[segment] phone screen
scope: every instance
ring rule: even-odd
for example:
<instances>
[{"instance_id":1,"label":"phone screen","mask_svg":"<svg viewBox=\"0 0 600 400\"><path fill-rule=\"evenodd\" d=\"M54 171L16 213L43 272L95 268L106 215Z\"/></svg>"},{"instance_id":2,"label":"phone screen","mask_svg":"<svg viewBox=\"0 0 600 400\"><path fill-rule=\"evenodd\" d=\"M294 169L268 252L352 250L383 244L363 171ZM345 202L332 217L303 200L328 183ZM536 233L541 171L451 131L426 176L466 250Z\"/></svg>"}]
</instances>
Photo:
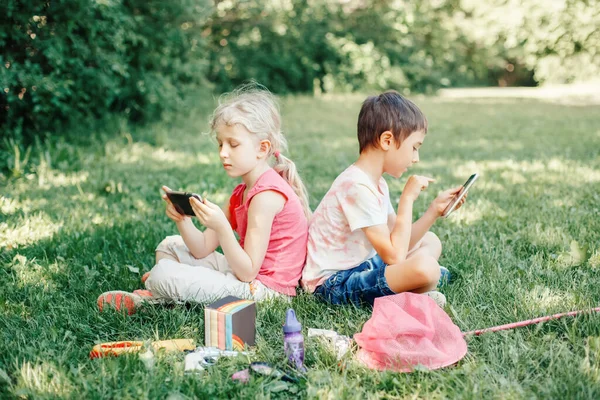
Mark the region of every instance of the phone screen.
<instances>
[{"instance_id":1,"label":"phone screen","mask_svg":"<svg viewBox=\"0 0 600 400\"><path fill-rule=\"evenodd\" d=\"M474 174L470 176L461 189L444 211L442 215L444 217L449 216L454 210L457 205L462 199L466 194L470 188L474 183L478 177L478 173L474 173Z\"/></svg>"},{"instance_id":2,"label":"phone screen","mask_svg":"<svg viewBox=\"0 0 600 400\"><path fill-rule=\"evenodd\" d=\"M202 197L197 194L189 192L181 192L171 191L166 193L169 199L174 206L177 211L182 215L195 216L194 212L189 201L190 197L194 197L201 201L202 201Z\"/></svg>"}]
</instances>

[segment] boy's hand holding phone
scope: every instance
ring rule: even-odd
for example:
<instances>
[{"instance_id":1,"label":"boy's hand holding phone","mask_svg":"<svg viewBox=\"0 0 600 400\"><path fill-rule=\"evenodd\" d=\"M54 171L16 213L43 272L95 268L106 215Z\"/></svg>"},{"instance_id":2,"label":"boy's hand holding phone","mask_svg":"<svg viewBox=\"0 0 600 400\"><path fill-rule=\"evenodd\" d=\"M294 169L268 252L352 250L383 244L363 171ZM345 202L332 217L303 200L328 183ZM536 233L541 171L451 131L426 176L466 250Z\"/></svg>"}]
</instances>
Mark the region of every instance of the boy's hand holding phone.
<instances>
[{"instance_id":1,"label":"boy's hand holding phone","mask_svg":"<svg viewBox=\"0 0 600 400\"><path fill-rule=\"evenodd\" d=\"M431 204L429 208L437 217L441 217L448 206L452 201L456 195L460 192L463 186L462 185L440 192L436 198ZM466 198L466 194L460 201L455 208L455 210L459 208L464 204Z\"/></svg>"},{"instance_id":2,"label":"boy's hand holding phone","mask_svg":"<svg viewBox=\"0 0 600 400\"><path fill-rule=\"evenodd\" d=\"M442 192L438 196L429 208L435 211L437 217L448 217L453 212L461 207L464 203L466 199L468 191L478 178L479 176L477 173L473 173L467 180L464 185Z\"/></svg>"},{"instance_id":3,"label":"boy's hand holding phone","mask_svg":"<svg viewBox=\"0 0 600 400\"><path fill-rule=\"evenodd\" d=\"M436 218L442 217L446 217L463 205L466 199L468 190L478 178L478 174L474 173L463 185L452 188L445 191L441 192L431 204L428 211L434 214ZM401 200L406 199L413 202L417 199L421 191L425 190L431 182L435 181L434 179L422 176L414 175L409 177L401 196Z\"/></svg>"}]
</instances>

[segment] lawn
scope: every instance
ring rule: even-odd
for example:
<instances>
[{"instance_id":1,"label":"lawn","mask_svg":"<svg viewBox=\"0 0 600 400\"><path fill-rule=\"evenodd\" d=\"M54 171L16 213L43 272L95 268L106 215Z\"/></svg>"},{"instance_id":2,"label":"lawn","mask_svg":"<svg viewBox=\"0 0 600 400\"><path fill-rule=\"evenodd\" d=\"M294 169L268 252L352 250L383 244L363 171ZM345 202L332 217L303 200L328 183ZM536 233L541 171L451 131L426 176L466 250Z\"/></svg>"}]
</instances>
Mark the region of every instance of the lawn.
<instances>
[{"instance_id":1,"label":"lawn","mask_svg":"<svg viewBox=\"0 0 600 400\"><path fill-rule=\"evenodd\" d=\"M231 374L247 365L248 358L226 359L199 375L183 374L183 354L160 355L150 371L136 356L88 360L91 346L104 341L191 338L204 343L203 306L145 307L134 316L98 312L94 301L101 292L113 289L132 290L140 288L140 276L153 267L153 250L162 238L177 231L165 214L159 190L161 185L198 192L217 203L225 201L235 184L220 167L215 143L206 132L209 107L191 99L187 111L164 122L141 128L120 125L114 135L48 142L34 149L25 174L0 180L0 398L294 398L591 398L600 398L600 315L589 315L468 339L469 353L456 367L405 374L371 371L346 359L340 366L328 349L309 339L306 343L307 380L295 385L259 378L245 385L230 381ZM441 261L455 276L454 282L443 290L448 299L447 312L463 331L598 305L600 295L600 114L597 107L505 98L457 99L414 97L429 118L430 129L421 152L421 162L409 173L424 174L438 179L415 203L415 218L424 211L439 190L463 183L473 171L481 175L462 210L432 227L444 245ZM355 126L362 95L322 97L289 97L282 100L283 125L290 142L290 154L308 186L313 210L337 174L357 158ZM303 293L291 303L304 327L332 329L348 336L359 332L371 314L368 308L326 306ZM282 325L287 302L259 303L257 323L258 342L251 359L283 364ZM396 204L407 176L397 180L388 177L392 200Z\"/></svg>"}]
</instances>

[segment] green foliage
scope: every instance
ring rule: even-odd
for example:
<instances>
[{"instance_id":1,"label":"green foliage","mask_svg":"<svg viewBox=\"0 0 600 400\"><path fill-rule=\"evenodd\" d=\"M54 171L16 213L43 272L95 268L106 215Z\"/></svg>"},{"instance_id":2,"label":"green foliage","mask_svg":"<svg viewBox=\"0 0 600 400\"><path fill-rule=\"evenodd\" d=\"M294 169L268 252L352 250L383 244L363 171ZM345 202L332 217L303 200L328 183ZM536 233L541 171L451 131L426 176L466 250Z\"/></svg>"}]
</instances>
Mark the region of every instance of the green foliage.
<instances>
[{"instance_id":1,"label":"green foliage","mask_svg":"<svg viewBox=\"0 0 600 400\"><path fill-rule=\"evenodd\" d=\"M516 64L523 66L535 73L536 82L563 83L597 78L600 73L600 0L560 0L548 2L541 0L462 0L461 12L455 13L455 25L461 27L469 39L486 50L488 58L497 61L499 66L506 67L510 73ZM509 76L502 79L504 84L516 83Z\"/></svg>"},{"instance_id":2,"label":"green foliage","mask_svg":"<svg viewBox=\"0 0 600 400\"><path fill-rule=\"evenodd\" d=\"M121 113L133 120L147 120L159 116L164 110L179 106L185 86L203 82L204 66L197 27L202 24L208 9L204 1L192 0L161 1L121 0L88 1L82 0L61 0L46 2L25 2L21 0L7 0L3 2L0 35L0 47L4 49L0 59L0 77L3 91L0 100L0 121L4 134L29 143L34 137L48 133L60 133L69 125L87 119L99 119L110 113Z\"/></svg>"},{"instance_id":3,"label":"green foliage","mask_svg":"<svg viewBox=\"0 0 600 400\"><path fill-rule=\"evenodd\" d=\"M362 89L379 89L389 88L425 90L443 86L444 65L434 62L430 53L434 51L419 39L420 33L416 31L407 36L411 27L400 23L413 15L387 2L351 2L290 0L286 2L272 2L269 7L263 7L263 2L232 1L219 3L207 25L208 44L210 59L209 79L215 82L220 90L226 90L250 78L255 78L273 90L279 92L344 92ZM429 21L424 18L416 20L414 25L428 25ZM420 9L423 17L432 9ZM435 74L430 73L437 68L441 70Z\"/></svg>"},{"instance_id":4,"label":"green foliage","mask_svg":"<svg viewBox=\"0 0 600 400\"><path fill-rule=\"evenodd\" d=\"M571 82L600 76L600 1L596 0L522 0L434 0L412 1L352 0L229 0L212 3L208 0L145 1L141 0L59 0L46 2L4 1L0 7L0 100L0 169L20 170L19 160L36 137L43 141L45 135L63 136L75 125L79 132L105 118L147 121L183 106L181 101L188 88L201 86L222 92L253 78L277 93L307 93L393 90L430 93L441 87L535 85L539 82Z\"/></svg>"},{"instance_id":5,"label":"green foliage","mask_svg":"<svg viewBox=\"0 0 600 400\"><path fill-rule=\"evenodd\" d=\"M227 90L249 78L256 78L274 90L280 92L343 92L361 89L386 89L391 87L406 91L430 92L440 87L488 83L488 65L475 45L452 20L458 1L384 2L371 0L366 2L308 1L294 1L271 3L271 7L264 8L262 2L233 1L219 3L207 25L210 62L209 78L215 82L220 90Z\"/></svg>"},{"instance_id":6,"label":"green foliage","mask_svg":"<svg viewBox=\"0 0 600 400\"><path fill-rule=\"evenodd\" d=\"M538 82L565 82L596 77L600 72L599 45L600 1L561 0L550 4L541 0L485 0L428 0L416 2L362 1L317 1L295 0L265 2L233 0L218 3L204 30L207 39L210 67L208 75L220 90L228 90L247 79L255 78L277 92L341 92L362 89L384 89L392 87L406 91L430 92L442 87L482 85L534 85Z\"/></svg>"},{"instance_id":7,"label":"green foliage","mask_svg":"<svg viewBox=\"0 0 600 400\"><path fill-rule=\"evenodd\" d=\"M264 84L272 90L279 93L312 91L315 79L321 79L326 75L325 64L330 63L338 56L326 37L332 23L333 13L326 12L324 4L318 3L313 7L305 1L283 2L269 2L269 6L263 7L263 2L248 2L232 1L219 3L206 28L208 50L210 65L208 76L221 90L228 89L248 79L253 78Z\"/></svg>"}]
</instances>

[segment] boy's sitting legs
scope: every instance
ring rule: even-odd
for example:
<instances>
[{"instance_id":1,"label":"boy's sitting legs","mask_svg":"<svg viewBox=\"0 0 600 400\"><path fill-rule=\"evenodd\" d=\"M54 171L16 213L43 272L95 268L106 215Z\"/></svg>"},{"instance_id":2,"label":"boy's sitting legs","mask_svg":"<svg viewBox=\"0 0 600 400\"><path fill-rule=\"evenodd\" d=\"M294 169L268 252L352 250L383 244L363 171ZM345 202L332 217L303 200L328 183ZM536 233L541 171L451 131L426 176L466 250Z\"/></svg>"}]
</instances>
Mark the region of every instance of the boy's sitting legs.
<instances>
[{"instance_id":1,"label":"boy's sitting legs","mask_svg":"<svg viewBox=\"0 0 600 400\"><path fill-rule=\"evenodd\" d=\"M419 254L422 253L430 255L437 260L441 257L442 245L440 239L434 233L429 231L424 236L408 253L408 258L415 254ZM451 275L449 270L446 267L440 266L440 271L441 275L438 284L438 286L449 283L451 279Z\"/></svg>"},{"instance_id":2,"label":"boy's sitting legs","mask_svg":"<svg viewBox=\"0 0 600 400\"><path fill-rule=\"evenodd\" d=\"M428 231L421 240L417 242L413 248L408 252L407 258L419 253L424 253L429 255L433 257L437 260L440 258L442 250L442 245L440 240L436 234L430 231Z\"/></svg>"},{"instance_id":3,"label":"boy's sitting legs","mask_svg":"<svg viewBox=\"0 0 600 400\"><path fill-rule=\"evenodd\" d=\"M409 291L417 293L422 293L434 290L437 287L440 276L440 267L436 259L430 255L423 252L416 252L402 262L392 265L388 265L385 269L385 277L388 285L395 293L399 293Z\"/></svg>"},{"instance_id":4,"label":"boy's sitting legs","mask_svg":"<svg viewBox=\"0 0 600 400\"><path fill-rule=\"evenodd\" d=\"M363 303L373 304L375 298L395 294L386 283L385 274L386 265L378 254L351 269L340 271L331 276L321 285L316 288L315 295L324 299L324 300L337 305L350 303L359 306Z\"/></svg>"},{"instance_id":5,"label":"boy's sitting legs","mask_svg":"<svg viewBox=\"0 0 600 400\"><path fill-rule=\"evenodd\" d=\"M314 291L316 295L333 304L346 304L351 303L358 306L364 303L373 305L375 298L408 291L419 293L423 293L435 290L440 276L440 269L436 259L422 251L413 253L410 257L400 263L393 265L386 265L378 254L372 258L349 270L340 271L331 276Z\"/></svg>"}]
</instances>

